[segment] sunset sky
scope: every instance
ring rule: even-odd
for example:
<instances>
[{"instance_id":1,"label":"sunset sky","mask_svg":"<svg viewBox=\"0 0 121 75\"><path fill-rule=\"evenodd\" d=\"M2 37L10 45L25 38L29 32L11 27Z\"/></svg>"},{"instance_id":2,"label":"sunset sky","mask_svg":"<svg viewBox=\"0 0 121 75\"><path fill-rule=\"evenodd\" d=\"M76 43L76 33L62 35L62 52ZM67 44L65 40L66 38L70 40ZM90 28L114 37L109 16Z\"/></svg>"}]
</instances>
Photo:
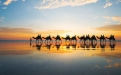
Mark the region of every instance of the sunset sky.
<instances>
[{"instance_id":1,"label":"sunset sky","mask_svg":"<svg viewBox=\"0 0 121 75\"><path fill-rule=\"evenodd\" d=\"M6 40L10 39L11 40L15 39L23 40L21 39L26 39L26 40L33 36L37 36L35 35L40 34L43 36L46 36L50 34L50 35L55 36L58 34L59 34L62 36L66 36L66 34L70 34L70 36L77 35L82 36L80 35L85 35L90 34L90 36L93 34L99 36L102 34L107 35L105 36L110 36L110 34L114 34L116 38L117 39L121 39L121 0L0 0L0 40Z\"/></svg>"}]
</instances>

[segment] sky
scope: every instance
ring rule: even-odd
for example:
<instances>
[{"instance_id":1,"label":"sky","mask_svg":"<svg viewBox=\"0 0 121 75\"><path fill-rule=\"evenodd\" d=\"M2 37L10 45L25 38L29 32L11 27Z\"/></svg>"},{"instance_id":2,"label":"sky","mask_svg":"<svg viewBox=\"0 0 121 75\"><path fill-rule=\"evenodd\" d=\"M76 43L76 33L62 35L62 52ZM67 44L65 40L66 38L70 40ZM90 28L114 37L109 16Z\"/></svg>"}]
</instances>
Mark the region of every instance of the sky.
<instances>
[{"instance_id":1,"label":"sky","mask_svg":"<svg viewBox=\"0 0 121 75\"><path fill-rule=\"evenodd\" d=\"M0 0L0 40L21 40L25 39L26 40L33 36L37 36L37 34L41 34L42 36L46 36L50 34L51 36L55 36L58 34L64 37L67 33L68 34L71 36L77 35L80 36L89 34L90 36L93 35L99 36L102 34L103 34L108 37L112 34L117 38L115 39L121 39L121 0Z\"/></svg>"}]
</instances>

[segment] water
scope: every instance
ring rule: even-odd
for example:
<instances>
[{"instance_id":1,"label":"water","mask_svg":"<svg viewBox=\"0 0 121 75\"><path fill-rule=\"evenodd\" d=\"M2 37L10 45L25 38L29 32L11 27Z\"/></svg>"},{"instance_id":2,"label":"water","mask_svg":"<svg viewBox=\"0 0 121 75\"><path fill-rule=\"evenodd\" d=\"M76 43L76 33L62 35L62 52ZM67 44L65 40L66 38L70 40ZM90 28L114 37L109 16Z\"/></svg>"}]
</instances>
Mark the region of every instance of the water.
<instances>
[{"instance_id":1,"label":"water","mask_svg":"<svg viewBox=\"0 0 121 75\"><path fill-rule=\"evenodd\" d=\"M86 45L82 46L84 45L82 43L78 43L75 45L74 43L64 42L60 45L59 43L57 44L53 43L52 46L50 43L36 44L35 42L29 43L29 41L27 40L19 40L13 41L10 40L6 41L0 41L0 75L121 75L121 42L119 41L118 40L114 46L111 46L108 41L105 46L100 45L99 41L96 46Z\"/></svg>"}]
</instances>

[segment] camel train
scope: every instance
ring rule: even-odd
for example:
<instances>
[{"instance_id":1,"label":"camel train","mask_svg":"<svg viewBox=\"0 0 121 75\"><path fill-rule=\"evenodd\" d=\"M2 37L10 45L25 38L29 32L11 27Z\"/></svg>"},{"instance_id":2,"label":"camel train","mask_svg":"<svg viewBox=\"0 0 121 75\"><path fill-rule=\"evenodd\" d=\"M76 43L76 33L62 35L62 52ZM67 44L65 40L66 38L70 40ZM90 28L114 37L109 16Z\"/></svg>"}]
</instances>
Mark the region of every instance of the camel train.
<instances>
[{"instance_id":1,"label":"camel train","mask_svg":"<svg viewBox=\"0 0 121 75\"><path fill-rule=\"evenodd\" d=\"M41 50L42 45L43 45L44 43L47 48L47 49L51 50L50 49L53 43L54 45L57 49L58 50L59 50L62 43L64 43L66 47L67 50L71 49L70 48L71 45L72 47L72 48L76 50L77 46L77 42L81 43L80 44L78 48L80 47L84 49L86 48L87 50L91 48L95 49L97 45L97 41L99 41L100 45L100 49L101 47L102 51L105 51L106 44L106 40L109 40L109 45L112 51L113 50L114 50L116 44L116 40L114 36L115 35L110 35L109 37L105 37L104 35L97 36L93 35L91 37L88 33L88 35L77 36L75 35L71 37L69 36L71 35L66 35L66 37L61 37L61 36L57 34L57 36L55 37L53 36L52 38L51 35L45 36L47 37L42 37L41 34L39 34L35 37L30 38L30 44L34 38L36 41L36 45L32 46L35 47L37 47L37 50Z\"/></svg>"},{"instance_id":2,"label":"camel train","mask_svg":"<svg viewBox=\"0 0 121 75\"><path fill-rule=\"evenodd\" d=\"M114 35L110 35L110 37L106 37L103 35L99 36L101 37L93 35L90 37L89 34L85 36L86 35L81 36L77 36L75 35L71 37L69 36L71 35L66 35L66 37L61 37L61 36L57 34L57 36L55 37L51 37L51 35L49 35L46 37L42 37L41 34L39 34L35 37L30 38L30 43L32 40L33 39L37 40L36 41L36 43L42 42L41 43L45 42L46 43L50 43L55 42L52 40L55 40L56 44L57 43L61 42L61 44L64 39L66 43L67 42L71 42L69 41L73 42L77 42L78 39L80 41L78 42L89 44L96 44L98 39L99 39L100 43L102 44L106 44L106 39L110 40L109 41L109 43L111 43L115 44L116 42Z\"/></svg>"}]
</instances>

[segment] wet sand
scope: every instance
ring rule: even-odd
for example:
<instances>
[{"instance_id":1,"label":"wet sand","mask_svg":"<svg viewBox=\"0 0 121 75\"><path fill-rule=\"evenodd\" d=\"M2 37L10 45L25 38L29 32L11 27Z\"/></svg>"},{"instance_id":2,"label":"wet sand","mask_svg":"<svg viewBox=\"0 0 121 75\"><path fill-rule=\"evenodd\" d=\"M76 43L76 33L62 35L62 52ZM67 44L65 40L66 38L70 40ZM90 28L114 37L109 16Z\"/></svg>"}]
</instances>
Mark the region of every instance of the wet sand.
<instances>
[{"instance_id":1,"label":"wet sand","mask_svg":"<svg viewBox=\"0 0 121 75\"><path fill-rule=\"evenodd\" d=\"M34 42L31 43L27 42L0 42L0 75L121 75L121 42L116 42L115 47L113 44L113 46L111 45L107 42L105 46L100 45L99 41L96 45L85 45L81 43L77 43L75 46L75 43L66 43L58 44L60 43L54 44L56 43L50 44L51 43L46 43L40 44L42 43L37 44Z\"/></svg>"}]
</instances>

